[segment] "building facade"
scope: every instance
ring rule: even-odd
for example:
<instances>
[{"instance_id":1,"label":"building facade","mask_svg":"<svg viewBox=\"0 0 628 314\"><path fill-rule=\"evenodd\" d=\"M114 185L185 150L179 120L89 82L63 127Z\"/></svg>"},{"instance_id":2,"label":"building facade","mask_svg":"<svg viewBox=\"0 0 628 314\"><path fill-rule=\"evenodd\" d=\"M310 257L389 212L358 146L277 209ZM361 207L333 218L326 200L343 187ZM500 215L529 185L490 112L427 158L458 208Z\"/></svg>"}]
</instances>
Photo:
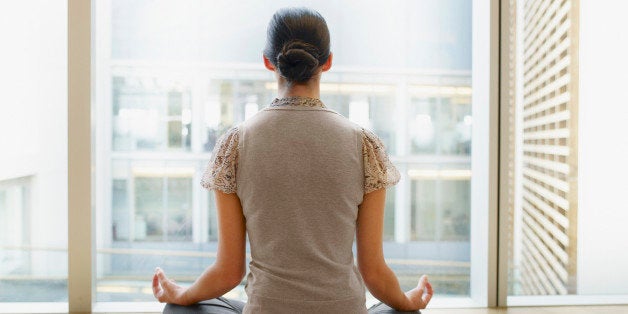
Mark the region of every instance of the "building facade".
<instances>
[{"instance_id":1,"label":"building facade","mask_svg":"<svg viewBox=\"0 0 628 314\"><path fill-rule=\"evenodd\" d=\"M577 292L577 244L576 240L578 207L578 39L578 0L555 1L516 1L519 6L520 34L520 60L517 66L521 66L520 82L517 87L521 89L520 115L518 130L521 134L519 156L521 167L518 183L520 203L518 210L515 233L519 233L514 247L516 283L514 294L535 295L573 294Z\"/></svg>"}]
</instances>

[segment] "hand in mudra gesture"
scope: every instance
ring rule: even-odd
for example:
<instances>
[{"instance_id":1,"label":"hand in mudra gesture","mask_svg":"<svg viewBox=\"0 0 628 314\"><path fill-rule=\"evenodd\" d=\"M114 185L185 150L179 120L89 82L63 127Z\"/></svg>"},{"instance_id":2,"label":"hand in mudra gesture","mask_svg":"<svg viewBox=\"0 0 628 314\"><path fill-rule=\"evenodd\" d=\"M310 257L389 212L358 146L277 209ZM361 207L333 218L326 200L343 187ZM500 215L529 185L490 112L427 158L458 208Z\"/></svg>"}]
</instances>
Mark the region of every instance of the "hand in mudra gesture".
<instances>
[{"instance_id":1,"label":"hand in mudra gesture","mask_svg":"<svg viewBox=\"0 0 628 314\"><path fill-rule=\"evenodd\" d=\"M156 268L155 273L153 277L152 283L153 293L155 297L159 302L163 303L167 303L185 305L184 294L186 288L182 287L175 283L175 281L166 277L165 273L160 268Z\"/></svg>"},{"instance_id":2,"label":"hand in mudra gesture","mask_svg":"<svg viewBox=\"0 0 628 314\"><path fill-rule=\"evenodd\" d=\"M431 284L428 280L427 276L423 275L419 280L417 287L413 289L408 291L405 293L407 297L416 308L417 309L425 309L431 299L433 295L433 290Z\"/></svg>"}]
</instances>

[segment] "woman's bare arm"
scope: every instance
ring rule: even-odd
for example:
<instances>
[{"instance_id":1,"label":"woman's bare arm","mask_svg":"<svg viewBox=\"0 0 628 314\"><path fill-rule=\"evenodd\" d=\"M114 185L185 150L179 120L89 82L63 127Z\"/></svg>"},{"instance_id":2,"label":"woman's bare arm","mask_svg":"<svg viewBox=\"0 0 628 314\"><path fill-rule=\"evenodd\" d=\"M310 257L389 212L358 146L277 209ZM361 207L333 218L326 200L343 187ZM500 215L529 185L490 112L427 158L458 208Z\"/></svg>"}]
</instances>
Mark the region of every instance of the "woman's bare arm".
<instances>
[{"instance_id":1,"label":"woman's bare arm","mask_svg":"<svg viewBox=\"0 0 628 314\"><path fill-rule=\"evenodd\" d=\"M188 305L221 296L232 289L240 283L246 272L245 259L246 228L240 200L236 194L226 194L219 191L215 191L219 225L219 236L217 258L214 264L207 268L199 278L187 289L179 286L171 280L167 278L162 270L158 268L153 278L153 291L155 296L160 302L184 305Z\"/></svg>"},{"instance_id":2,"label":"woman's bare arm","mask_svg":"<svg viewBox=\"0 0 628 314\"><path fill-rule=\"evenodd\" d=\"M386 192L384 188L365 195L362 203L359 208L356 233L358 266L367 287L372 294L378 299L389 306L400 311L412 311L425 308L429 302L433 293L431 285L425 276L421 277L416 288L404 293L401 289L396 276L385 262L383 254L382 241L384 212Z\"/></svg>"}]
</instances>

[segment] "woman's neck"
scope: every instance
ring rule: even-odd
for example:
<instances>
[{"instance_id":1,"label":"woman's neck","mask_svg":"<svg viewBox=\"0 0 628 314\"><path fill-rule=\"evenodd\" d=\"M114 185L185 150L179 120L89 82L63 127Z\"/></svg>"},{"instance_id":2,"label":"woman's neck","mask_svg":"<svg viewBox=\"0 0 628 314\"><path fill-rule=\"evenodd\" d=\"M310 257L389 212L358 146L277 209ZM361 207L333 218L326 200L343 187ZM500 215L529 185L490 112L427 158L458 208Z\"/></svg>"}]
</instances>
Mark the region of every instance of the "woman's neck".
<instances>
[{"instance_id":1,"label":"woman's neck","mask_svg":"<svg viewBox=\"0 0 628 314\"><path fill-rule=\"evenodd\" d=\"M284 78L278 76L278 98L293 97L306 97L320 99L320 75L316 75L308 81L304 83L291 83L287 82Z\"/></svg>"}]
</instances>

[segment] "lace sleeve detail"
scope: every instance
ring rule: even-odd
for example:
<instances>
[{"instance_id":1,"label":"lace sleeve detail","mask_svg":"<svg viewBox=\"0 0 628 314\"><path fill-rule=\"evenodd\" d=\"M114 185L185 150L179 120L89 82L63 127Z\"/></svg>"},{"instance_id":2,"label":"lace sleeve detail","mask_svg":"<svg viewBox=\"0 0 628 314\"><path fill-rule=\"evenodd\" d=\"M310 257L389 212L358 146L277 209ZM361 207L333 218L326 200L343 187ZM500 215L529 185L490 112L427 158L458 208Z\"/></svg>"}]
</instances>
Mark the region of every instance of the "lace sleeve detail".
<instances>
[{"instance_id":1,"label":"lace sleeve detail","mask_svg":"<svg viewBox=\"0 0 628 314\"><path fill-rule=\"evenodd\" d=\"M394 185L400 180L400 174L396 168L389 159L385 151L385 147L379 138L373 133L365 129L362 129L362 151L364 163L364 193L366 194L376 190Z\"/></svg>"},{"instance_id":2,"label":"lace sleeve detail","mask_svg":"<svg viewBox=\"0 0 628 314\"><path fill-rule=\"evenodd\" d=\"M238 154L239 132L238 127L234 127L225 134L219 138L213 150L211 158L201 180L201 185L208 190L219 190L227 194L236 193L236 174L238 159Z\"/></svg>"}]
</instances>

